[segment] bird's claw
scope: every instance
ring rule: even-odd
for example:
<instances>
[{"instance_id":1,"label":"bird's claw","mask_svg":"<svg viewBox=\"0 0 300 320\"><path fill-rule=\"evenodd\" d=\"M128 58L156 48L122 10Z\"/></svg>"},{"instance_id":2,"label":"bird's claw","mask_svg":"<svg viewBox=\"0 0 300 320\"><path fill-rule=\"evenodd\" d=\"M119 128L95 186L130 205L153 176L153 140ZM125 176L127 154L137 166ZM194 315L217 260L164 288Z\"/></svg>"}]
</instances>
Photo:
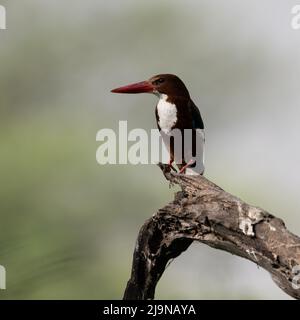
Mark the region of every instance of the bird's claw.
<instances>
[{"instance_id":1,"label":"bird's claw","mask_svg":"<svg viewBox=\"0 0 300 320\"><path fill-rule=\"evenodd\" d=\"M173 170L173 171L177 173L177 171L172 164L174 161L175 160L170 159L168 163L168 167Z\"/></svg>"},{"instance_id":2,"label":"bird's claw","mask_svg":"<svg viewBox=\"0 0 300 320\"><path fill-rule=\"evenodd\" d=\"M191 159L185 166L180 169L179 174L180 174L184 173L186 169L195 163L195 160Z\"/></svg>"}]
</instances>

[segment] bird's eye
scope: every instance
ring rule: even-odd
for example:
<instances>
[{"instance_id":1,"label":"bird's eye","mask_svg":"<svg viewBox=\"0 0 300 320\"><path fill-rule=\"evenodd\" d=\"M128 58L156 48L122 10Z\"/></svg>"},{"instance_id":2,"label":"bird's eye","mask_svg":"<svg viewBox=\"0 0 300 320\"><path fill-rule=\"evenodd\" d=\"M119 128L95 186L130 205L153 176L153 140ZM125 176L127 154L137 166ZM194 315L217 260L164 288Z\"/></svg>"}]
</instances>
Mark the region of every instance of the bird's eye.
<instances>
[{"instance_id":1,"label":"bird's eye","mask_svg":"<svg viewBox=\"0 0 300 320\"><path fill-rule=\"evenodd\" d=\"M162 78L160 78L154 81L155 86L156 85L158 85L164 82L165 80Z\"/></svg>"}]
</instances>

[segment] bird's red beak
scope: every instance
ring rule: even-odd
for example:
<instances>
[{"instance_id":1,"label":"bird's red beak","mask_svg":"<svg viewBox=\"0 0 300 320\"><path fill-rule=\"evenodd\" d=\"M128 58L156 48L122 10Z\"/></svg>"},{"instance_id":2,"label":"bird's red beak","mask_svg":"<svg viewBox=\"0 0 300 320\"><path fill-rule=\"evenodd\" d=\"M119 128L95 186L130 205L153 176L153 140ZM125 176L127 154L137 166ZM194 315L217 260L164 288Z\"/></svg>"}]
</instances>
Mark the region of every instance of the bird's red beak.
<instances>
[{"instance_id":1,"label":"bird's red beak","mask_svg":"<svg viewBox=\"0 0 300 320\"><path fill-rule=\"evenodd\" d=\"M154 86L148 81L143 81L141 82L140 82L128 85L111 90L111 92L116 93L131 93L129 94L153 92L154 88Z\"/></svg>"}]
</instances>

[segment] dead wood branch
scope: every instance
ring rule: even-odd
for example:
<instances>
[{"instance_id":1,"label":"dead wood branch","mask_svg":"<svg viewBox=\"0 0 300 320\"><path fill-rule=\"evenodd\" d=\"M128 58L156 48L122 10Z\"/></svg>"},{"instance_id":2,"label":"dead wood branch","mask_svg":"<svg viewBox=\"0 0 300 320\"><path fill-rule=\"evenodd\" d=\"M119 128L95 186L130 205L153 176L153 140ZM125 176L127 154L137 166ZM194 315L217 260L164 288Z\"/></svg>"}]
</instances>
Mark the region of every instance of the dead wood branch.
<instances>
[{"instance_id":1,"label":"dead wood branch","mask_svg":"<svg viewBox=\"0 0 300 320\"><path fill-rule=\"evenodd\" d=\"M173 201L160 210L144 223L139 233L134 252L131 277L127 284L123 299L154 299L155 288L169 260L175 258L188 248L193 241L199 241L217 249L221 249L254 262L269 272L276 284L289 295L300 300L300 290L291 284L295 275L292 270L294 266L300 265L300 238L288 231L283 221L260 208L247 204L240 199L228 193L202 176L192 176L180 175L169 171L166 166L160 165L166 178L170 183L179 185L183 191L177 192Z\"/></svg>"}]
</instances>

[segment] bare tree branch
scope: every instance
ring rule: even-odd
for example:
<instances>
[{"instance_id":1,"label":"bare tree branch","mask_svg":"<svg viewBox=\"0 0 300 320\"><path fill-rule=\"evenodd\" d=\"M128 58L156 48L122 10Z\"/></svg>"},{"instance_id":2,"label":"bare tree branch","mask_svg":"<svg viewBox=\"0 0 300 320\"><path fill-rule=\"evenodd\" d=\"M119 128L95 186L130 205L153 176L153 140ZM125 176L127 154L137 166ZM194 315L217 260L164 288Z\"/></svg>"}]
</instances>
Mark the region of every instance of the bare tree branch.
<instances>
[{"instance_id":1,"label":"bare tree branch","mask_svg":"<svg viewBox=\"0 0 300 320\"><path fill-rule=\"evenodd\" d=\"M155 288L169 260L175 258L185 251L193 241L199 241L215 248L224 250L236 255L247 259L262 267L269 272L277 285L290 296L300 300L300 290L295 287L296 283L292 283L295 276L292 270L294 266L300 265L300 238L288 231L281 219L275 217L262 209L248 204L236 197L226 192L219 187L202 176L189 176L176 174L169 171L166 166L160 165L166 178L170 183L180 185L182 190L176 194L173 201L160 210L144 223L139 233L134 252L131 277L127 284L123 299L154 299Z\"/></svg>"}]
</instances>

